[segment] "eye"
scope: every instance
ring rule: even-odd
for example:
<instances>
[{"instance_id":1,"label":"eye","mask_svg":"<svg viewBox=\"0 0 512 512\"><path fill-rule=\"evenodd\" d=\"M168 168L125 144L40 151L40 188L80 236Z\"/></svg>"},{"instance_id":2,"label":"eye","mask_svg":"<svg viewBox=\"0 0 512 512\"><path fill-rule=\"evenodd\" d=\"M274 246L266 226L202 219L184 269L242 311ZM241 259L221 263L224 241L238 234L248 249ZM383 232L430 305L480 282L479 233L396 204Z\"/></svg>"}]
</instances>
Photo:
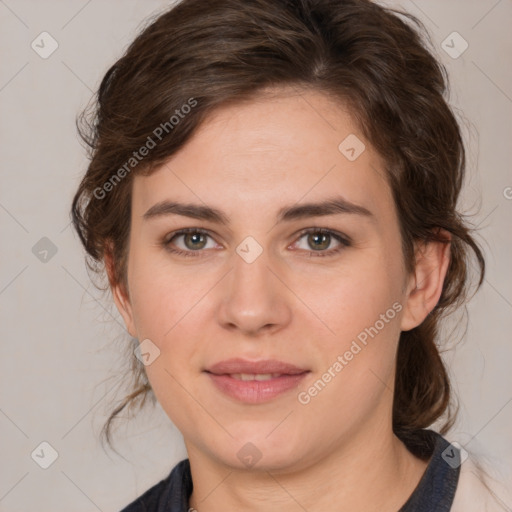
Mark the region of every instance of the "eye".
<instances>
[{"instance_id":1,"label":"eye","mask_svg":"<svg viewBox=\"0 0 512 512\"><path fill-rule=\"evenodd\" d=\"M200 253L202 249L209 248L215 248L213 247L207 247L206 239L211 236L207 231L197 228L186 228L173 233L170 239L168 236L162 243L167 251L184 256L188 256L195 257L200 255L198 254L194 254L194 252ZM183 238L184 247L176 249L170 245L175 243L175 239Z\"/></svg>"},{"instance_id":2,"label":"eye","mask_svg":"<svg viewBox=\"0 0 512 512\"><path fill-rule=\"evenodd\" d=\"M298 247L310 252L310 256L317 257L322 257L335 255L351 245L350 240L338 233L328 229L322 228L311 228L302 231L299 240L305 238L308 247ZM326 250L331 244L335 239L338 243L336 249ZM313 247L313 252L308 248Z\"/></svg>"},{"instance_id":3,"label":"eye","mask_svg":"<svg viewBox=\"0 0 512 512\"><path fill-rule=\"evenodd\" d=\"M298 248L307 251L311 257L321 257L332 256L339 253L345 248L350 246L351 242L349 238L329 229L321 228L309 228L301 232L299 240L306 238L306 243L314 249L312 251L307 247L296 247L298 242L294 243L294 250ZM185 228L167 236L161 243L167 251L181 256L190 257L198 257L202 256L202 249L210 249L215 248L215 243L208 248L208 238L212 238L208 231L198 228ZM176 248L176 241L183 237L183 246ZM332 244L333 240L338 243L337 247L329 250L325 250Z\"/></svg>"}]
</instances>

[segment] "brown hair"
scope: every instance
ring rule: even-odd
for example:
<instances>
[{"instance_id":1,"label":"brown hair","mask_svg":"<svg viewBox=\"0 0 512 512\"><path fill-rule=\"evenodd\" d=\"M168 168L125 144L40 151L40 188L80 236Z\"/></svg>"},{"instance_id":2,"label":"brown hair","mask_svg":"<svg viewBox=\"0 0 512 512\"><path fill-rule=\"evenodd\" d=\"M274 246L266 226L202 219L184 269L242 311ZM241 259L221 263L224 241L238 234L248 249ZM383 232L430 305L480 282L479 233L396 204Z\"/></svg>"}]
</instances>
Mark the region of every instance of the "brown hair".
<instances>
[{"instance_id":1,"label":"brown hair","mask_svg":"<svg viewBox=\"0 0 512 512\"><path fill-rule=\"evenodd\" d=\"M439 302L420 326L400 334L393 408L393 431L403 440L447 415L440 433L446 433L454 422L449 378L437 347L441 317L467 302L471 249L479 269L478 290L485 275L485 260L464 218L456 209L465 171L465 151L457 120L444 97L449 90L446 71L426 45L419 32L429 33L414 15L380 6L368 0L197 0L185 0L149 22L119 60L105 73L94 104L79 117L79 132L89 149L90 163L72 203L73 224L87 252L89 268L102 274L105 254L111 254L114 262L111 284L126 286L126 257L130 225L132 178L135 173L149 174L183 146L213 110L229 103L252 100L265 87L289 86L320 91L348 106L363 135L384 159L399 218L406 270L412 272L415 264L414 248L417 241L446 241L437 230L441 228L452 234L451 259ZM131 354L132 390L111 414L103 430L109 445L111 423L122 410L155 398L141 363ZM151 142L156 142L142 159L134 158L134 152Z\"/></svg>"}]
</instances>

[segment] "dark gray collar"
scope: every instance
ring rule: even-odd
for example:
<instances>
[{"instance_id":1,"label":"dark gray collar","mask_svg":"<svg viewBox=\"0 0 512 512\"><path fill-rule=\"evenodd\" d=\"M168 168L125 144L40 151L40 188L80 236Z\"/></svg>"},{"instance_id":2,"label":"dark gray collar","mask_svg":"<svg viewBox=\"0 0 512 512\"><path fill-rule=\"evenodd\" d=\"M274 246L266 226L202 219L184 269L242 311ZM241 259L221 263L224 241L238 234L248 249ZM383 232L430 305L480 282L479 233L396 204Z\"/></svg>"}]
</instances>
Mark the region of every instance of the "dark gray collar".
<instances>
[{"instance_id":1,"label":"dark gray collar","mask_svg":"<svg viewBox=\"0 0 512 512\"><path fill-rule=\"evenodd\" d=\"M460 451L439 434L431 430L417 430L410 436L404 436L402 439L410 451L424 460L430 459L426 471L410 497L398 512L449 512L452 505L460 474Z\"/></svg>"}]
</instances>

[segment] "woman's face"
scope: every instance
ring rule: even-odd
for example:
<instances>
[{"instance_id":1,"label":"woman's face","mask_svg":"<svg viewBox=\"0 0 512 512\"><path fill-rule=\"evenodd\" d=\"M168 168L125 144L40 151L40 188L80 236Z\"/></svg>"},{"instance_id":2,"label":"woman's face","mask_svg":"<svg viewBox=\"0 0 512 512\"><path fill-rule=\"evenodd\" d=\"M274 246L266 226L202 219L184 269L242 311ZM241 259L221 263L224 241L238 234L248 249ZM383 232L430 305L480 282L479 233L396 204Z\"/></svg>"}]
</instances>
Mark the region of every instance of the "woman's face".
<instances>
[{"instance_id":1,"label":"woman's face","mask_svg":"<svg viewBox=\"0 0 512 512\"><path fill-rule=\"evenodd\" d=\"M416 283L405 273L398 220L382 162L342 107L319 93L305 92L300 96L287 91L281 96L261 98L250 103L218 109L184 147L150 177L134 177L128 264L128 301L117 288L114 297L131 334L140 340L148 377L161 406L183 434L189 453L200 453L231 467L256 466L270 470L302 467L335 452L360 433L371 434L390 427L394 381L395 357L400 332L421 323L409 313L408 294ZM297 367L295 371L283 366L250 366L265 359ZM235 358L245 360L249 366L234 365L214 368L218 363ZM186 227L192 233L173 235Z\"/></svg>"}]
</instances>

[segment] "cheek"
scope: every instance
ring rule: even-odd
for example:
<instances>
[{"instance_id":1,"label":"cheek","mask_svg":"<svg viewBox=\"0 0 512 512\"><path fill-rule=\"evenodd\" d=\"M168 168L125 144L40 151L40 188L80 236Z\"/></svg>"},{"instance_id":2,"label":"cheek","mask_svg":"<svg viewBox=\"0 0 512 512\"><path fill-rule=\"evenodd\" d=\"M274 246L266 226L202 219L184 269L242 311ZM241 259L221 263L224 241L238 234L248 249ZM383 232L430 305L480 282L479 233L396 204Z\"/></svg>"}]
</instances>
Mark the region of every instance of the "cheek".
<instances>
[{"instance_id":1,"label":"cheek","mask_svg":"<svg viewBox=\"0 0 512 512\"><path fill-rule=\"evenodd\" d=\"M148 259L144 267L137 271L132 288L132 298L133 312L137 330L143 339L149 339L157 348L158 355L145 369L152 388L159 402L170 418L177 426L189 431L192 427L188 423L188 415L194 417L202 414L192 398L199 395L195 380L190 378L191 373L197 369L192 368L197 353L201 351L201 346L194 340L200 340L207 319L201 317L203 313L201 298L212 286L201 280L186 277L175 271L164 270L152 271Z\"/></svg>"},{"instance_id":2,"label":"cheek","mask_svg":"<svg viewBox=\"0 0 512 512\"><path fill-rule=\"evenodd\" d=\"M395 265L385 264L378 254L373 255L369 254L348 265L340 264L340 270L329 274L317 275L312 286L311 278L304 279L300 284L300 295L304 303L313 310L331 334L331 338L345 339L353 338L366 328L372 325L397 301L401 300L398 274L400 269ZM390 315L395 316L393 310Z\"/></svg>"},{"instance_id":3,"label":"cheek","mask_svg":"<svg viewBox=\"0 0 512 512\"><path fill-rule=\"evenodd\" d=\"M132 291L132 305L135 324L141 339L149 339L157 348L160 356L145 369L157 396L161 389L166 390L161 399L165 400L169 393L173 396L180 396L181 389L177 382L185 382L188 387L193 386L188 377L189 373L198 370L192 366L199 360L206 334L212 323L211 311L208 307L208 292L212 290L218 280L215 276L198 278L198 272L191 266L187 269L177 269L176 266L162 268L160 261L152 264L151 257L147 256L138 261L144 261L144 265L136 266L138 262L136 258L132 259L134 266ZM171 376L175 377L177 381L173 380Z\"/></svg>"},{"instance_id":4,"label":"cheek","mask_svg":"<svg viewBox=\"0 0 512 512\"><path fill-rule=\"evenodd\" d=\"M353 277L342 282L344 288L338 288L329 295L329 300L325 300L321 315L322 319L331 331L312 347L318 356L318 362L315 374L306 385L300 389L299 401L302 405L300 410L315 426L318 418L325 418L325 411L330 411L333 433L337 432L340 424L358 425L375 412L387 400L391 400L394 377L396 350L400 332L400 313L402 305L390 291L389 284L385 282L385 275L381 281L371 279L377 275L368 275L364 278Z\"/></svg>"},{"instance_id":5,"label":"cheek","mask_svg":"<svg viewBox=\"0 0 512 512\"><path fill-rule=\"evenodd\" d=\"M325 380L334 383L329 385L330 392L325 394L324 399L342 401L351 407L348 402L355 406L357 402L367 400L369 405L385 386L390 386L393 376L397 344L400 332L400 320L402 307L399 283L400 263L385 262L384 255L376 253L363 258L329 280L323 280L322 287L304 287L304 302L310 303L328 329L317 348L321 348L321 364L318 369L320 373L325 375ZM324 374L330 370L336 379ZM318 320L313 319L318 325L322 327Z\"/></svg>"},{"instance_id":6,"label":"cheek","mask_svg":"<svg viewBox=\"0 0 512 512\"><path fill-rule=\"evenodd\" d=\"M130 262L131 266L130 287L133 313L138 332L147 338L154 339L157 344L165 343L165 339L173 335L175 331L180 329L180 324L188 322L200 309L196 307L209 286L203 279L197 279L197 271L193 271L192 266L184 270L166 263L164 258L159 254L141 250L140 252L135 251Z\"/></svg>"}]
</instances>

